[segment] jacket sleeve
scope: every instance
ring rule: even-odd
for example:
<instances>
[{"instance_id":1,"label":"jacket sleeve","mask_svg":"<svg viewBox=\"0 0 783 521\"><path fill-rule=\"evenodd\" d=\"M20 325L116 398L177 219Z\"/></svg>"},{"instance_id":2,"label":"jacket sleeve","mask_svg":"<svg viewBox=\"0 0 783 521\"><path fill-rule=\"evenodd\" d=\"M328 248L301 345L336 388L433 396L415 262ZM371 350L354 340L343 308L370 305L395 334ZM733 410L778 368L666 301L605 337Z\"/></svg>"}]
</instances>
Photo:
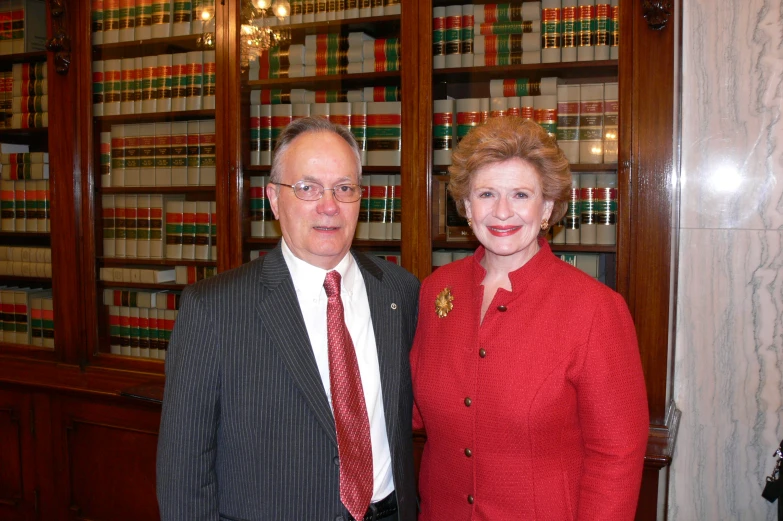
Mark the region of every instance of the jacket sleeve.
<instances>
[{"instance_id":1,"label":"jacket sleeve","mask_svg":"<svg viewBox=\"0 0 783 521\"><path fill-rule=\"evenodd\" d=\"M577 393L579 419L582 431L585 455L578 507L579 521L598 520L630 521L634 519L640 487L649 427L649 416L645 384L634 326L626 304L618 294L612 293L611 297L602 300L595 312L580 374Z\"/></svg>"},{"instance_id":2,"label":"jacket sleeve","mask_svg":"<svg viewBox=\"0 0 783 521\"><path fill-rule=\"evenodd\" d=\"M220 412L219 401L220 391L219 366L212 315L195 288L189 287L183 292L179 314L171 338L166 361L166 381L157 456L157 493L162 521L195 521L218 520L218 495L215 465Z\"/></svg>"}]
</instances>

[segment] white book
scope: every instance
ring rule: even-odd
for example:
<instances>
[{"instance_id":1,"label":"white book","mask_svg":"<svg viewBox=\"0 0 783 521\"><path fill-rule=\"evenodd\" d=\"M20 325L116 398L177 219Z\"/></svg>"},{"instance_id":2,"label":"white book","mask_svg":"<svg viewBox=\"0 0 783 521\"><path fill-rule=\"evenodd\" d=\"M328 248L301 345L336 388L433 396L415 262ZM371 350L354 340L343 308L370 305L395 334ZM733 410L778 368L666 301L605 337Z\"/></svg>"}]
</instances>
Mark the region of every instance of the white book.
<instances>
[{"instance_id":1,"label":"white book","mask_svg":"<svg viewBox=\"0 0 783 521\"><path fill-rule=\"evenodd\" d=\"M382 16L385 14L384 9L383 2L372 2L371 12L370 16ZM381 4L379 5L376 4Z\"/></svg>"},{"instance_id":2,"label":"white book","mask_svg":"<svg viewBox=\"0 0 783 521\"><path fill-rule=\"evenodd\" d=\"M454 99L447 99L433 101L433 136L436 146L433 151L433 165L451 165L452 161L452 152L455 145L454 140L454 136L456 129L456 120L454 112Z\"/></svg>"},{"instance_id":3,"label":"white book","mask_svg":"<svg viewBox=\"0 0 783 521\"><path fill-rule=\"evenodd\" d=\"M184 201L180 200L167 199L165 203L166 259L182 259L182 232L184 208Z\"/></svg>"},{"instance_id":4,"label":"white book","mask_svg":"<svg viewBox=\"0 0 783 521\"><path fill-rule=\"evenodd\" d=\"M139 175L134 181L137 183L133 186L155 186L155 149L156 123L145 123L139 125Z\"/></svg>"},{"instance_id":5,"label":"white book","mask_svg":"<svg viewBox=\"0 0 783 521\"><path fill-rule=\"evenodd\" d=\"M112 125L111 130L111 187L121 187L126 186L125 181L125 125Z\"/></svg>"},{"instance_id":6,"label":"white book","mask_svg":"<svg viewBox=\"0 0 783 521\"><path fill-rule=\"evenodd\" d=\"M215 186L216 182L216 135L215 120L204 120L199 122L199 177L198 184L204 186Z\"/></svg>"},{"instance_id":7,"label":"white book","mask_svg":"<svg viewBox=\"0 0 783 521\"><path fill-rule=\"evenodd\" d=\"M102 214L103 257L115 257L115 201L114 203L115 196L105 194L101 196Z\"/></svg>"},{"instance_id":8,"label":"white book","mask_svg":"<svg viewBox=\"0 0 783 521\"><path fill-rule=\"evenodd\" d=\"M117 43L119 40L119 0L110 0L108 1L104 1L103 20L103 44Z\"/></svg>"},{"instance_id":9,"label":"white book","mask_svg":"<svg viewBox=\"0 0 783 521\"><path fill-rule=\"evenodd\" d=\"M557 139L559 148L563 151L570 163L578 165L580 156L579 149L579 124L580 88L580 84L558 85L558 116Z\"/></svg>"},{"instance_id":10,"label":"white book","mask_svg":"<svg viewBox=\"0 0 783 521\"><path fill-rule=\"evenodd\" d=\"M172 148L171 144L172 140L172 123L168 122L159 122L154 124L155 150L154 163L154 169L150 176L143 180L151 186L163 186L162 182L173 177L172 170Z\"/></svg>"},{"instance_id":11,"label":"white book","mask_svg":"<svg viewBox=\"0 0 783 521\"><path fill-rule=\"evenodd\" d=\"M134 114L140 114L143 112L142 91L143 61L143 57L135 57L134 60Z\"/></svg>"},{"instance_id":12,"label":"white book","mask_svg":"<svg viewBox=\"0 0 783 521\"><path fill-rule=\"evenodd\" d=\"M401 102L367 102L367 162L368 166L400 166L401 156ZM390 116L397 116L390 121ZM381 118L375 116L383 116Z\"/></svg>"},{"instance_id":13,"label":"white book","mask_svg":"<svg viewBox=\"0 0 783 521\"><path fill-rule=\"evenodd\" d=\"M218 260L217 251L218 246L216 233L217 229L217 214L216 201L210 201L210 259L216 261Z\"/></svg>"},{"instance_id":14,"label":"white book","mask_svg":"<svg viewBox=\"0 0 783 521\"><path fill-rule=\"evenodd\" d=\"M195 230L195 258L201 260L209 260L210 256L210 201L199 201L195 203L196 207Z\"/></svg>"},{"instance_id":15,"label":"white book","mask_svg":"<svg viewBox=\"0 0 783 521\"><path fill-rule=\"evenodd\" d=\"M140 138L139 134L141 125L137 124L125 124L124 127L124 186L139 186L140 158Z\"/></svg>"},{"instance_id":16,"label":"white book","mask_svg":"<svg viewBox=\"0 0 783 521\"><path fill-rule=\"evenodd\" d=\"M159 310L150 308L148 311L149 318L150 338L149 357L156 360L159 356L158 341L159 318L158 320Z\"/></svg>"},{"instance_id":17,"label":"white book","mask_svg":"<svg viewBox=\"0 0 783 521\"><path fill-rule=\"evenodd\" d=\"M117 115L121 114L121 85L122 59L112 59L110 60L104 60L104 94L103 115Z\"/></svg>"},{"instance_id":18,"label":"white book","mask_svg":"<svg viewBox=\"0 0 783 521\"><path fill-rule=\"evenodd\" d=\"M157 88L156 83L157 61L157 56L144 56L142 59L142 79L141 77L142 88L141 92L142 98L142 113L152 113L156 112L157 105L155 97Z\"/></svg>"},{"instance_id":19,"label":"white book","mask_svg":"<svg viewBox=\"0 0 783 521\"><path fill-rule=\"evenodd\" d=\"M150 249L151 245L150 236L151 194L139 194L137 198L137 258L150 258Z\"/></svg>"},{"instance_id":20,"label":"white book","mask_svg":"<svg viewBox=\"0 0 783 521\"><path fill-rule=\"evenodd\" d=\"M358 17L361 18L365 18L373 16L372 11L372 9L368 2L359 2L360 5Z\"/></svg>"},{"instance_id":21,"label":"white book","mask_svg":"<svg viewBox=\"0 0 783 521\"><path fill-rule=\"evenodd\" d=\"M188 121L187 132L188 130L187 171L186 185L190 186L196 186L200 184L200 166L201 162L200 145L200 127L202 122L195 120L193 121Z\"/></svg>"},{"instance_id":22,"label":"white book","mask_svg":"<svg viewBox=\"0 0 783 521\"><path fill-rule=\"evenodd\" d=\"M258 208L252 212L250 223L250 227L251 237L264 237L265 229L264 225L265 221L265 213L264 208ZM252 176L250 179L250 185L251 193L261 190L265 190L265 188L267 177L263 176ZM263 194L261 203L267 197ZM257 204L259 202L253 201Z\"/></svg>"},{"instance_id":23,"label":"white book","mask_svg":"<svg viewBox=\"0 0 783 521\"><path fill-rule=\"evenodd\" d=\"M131 328L130 337L131 341L130 350L130 356L136 357L140 357L140 346L139 342L140 338L140 329L139 324L140 320L140 311L138 307L131 307L129 310L130 330Z\"/></svg>"},{"instance_id":24,"label":"white book","mask_svg":"<svg viewBox=\"0 0 783 521\"><path fill-rule=\"evenodd\" d=\"M161 186L184 186L187 184L188 136L188 121L171 122L171 167L170 171L161 170L159 174L156 169L156 185ZM166 173L166 177L162 176Z\"/></svg>"},{"instance_id":25,"label":"white book","mask_svg":"<svg viewBox=\"0 0 783 521\"><path fill-rule=\"evenodd\" d=\"M121 330L130 329L130 308L126 306L120 306L119 309L120 324ZM131 356L130 337L123 334L121 338L120 351L119 355L127 356Z\"/></svg>"},{"instance_id":26,"label":"white book","mask_svg":"<svg viewBox=\"0 0 783 521\"><path fill-rule=\"evenodd\" d=\"M138 258L138 252L137 248L138 244L137 234L138 230L137 216L138 208L138 196L133 194L126 194L125 197L125 257L128 258Z\"/></svg>"},{"instance_id":27,"label":"white book","mask_svg":"<svg viewBox=\"0 0 783 521\"><path fill-rule=\"evenodd\" d=\"M391 5L385 5L384 8L384 12L383 12L385 16L394 15L401 15L401 0L396 3L392 3Z\"/></svg>"},{"instance_id":28,"label":"white book","mask_svg":"<svg viewBox=\"0 0 783 521\"><path fill-rule=\"evenodd\" d=\"M172 54L162 54L157 56L157 64L155 77L157 82L156 103L156 112L170 112L172 109L172 81L173 59Z\"/></svg>"},{"instance_id":29,"label":"white book","mask_svg":"<svg viewBox=\"0 0 783 521\"><path fill-rule=\"evenodd\" d=\"M369 176L370 180L369 209L370 214L369 233L369 239L384 240L391 235L390 230L391 226L390 221L390 176L383 174L374 174Z\"/></svg>"},{"instance_id":30,"label":"white book","mask_svg":"<svg viewBox=\"0 0 783 521\"><path fill-rule=\"evenodd\" d=\"M172 36L181 36L191 34L191 27L192 5L191 0L186 2L174 2L172 6Z\"/></svg>"},{"instance_id":31,"label":"white book","mask_svg":"<svg viewBox=\"0 0 783 521\"><path fill-rule=\"evenodd\" d=\"M116 194L114 197L115 219L115 257L126 257L126 225L125 221L126 211L126 194Z\"/></svg>"},{"instance_id":32,"label":"white book","mask_svg":"<svg viewBox=\"0 0 783 521\"><path fill-rule=\"evenodd\" d=\"M577 61L577 54L578 42L576 42L576 46L572 47L563 47L561 50L561 62L572 62ZM562 8L571 7L577 8L578 4L578 0L562 0ZM574 36L575 42L578 38L578 34L575 34ZM561 22L561 29L563 25ZM578 17L578 10L577 15Z\"/></svg>"},{"instance_id":33,"label":"white book","mask_svg":"<svg viewBox=\"0 0 783 521\"><path fill-rule=\"evenodd\" d=\"M261 104L250 104L250 143L249 147L250 161L250 165L261 165ZM308 106L308 116L309 114L309 104ZM256 93L260 91L252 91Z\"/></svg>"},{"instance_id":34,"label":"white book","mask_svg":"<svg viewBox=\"0 0 783 521\"><path fill-rule=\"evenodd\" d=\"M152 0L136 0L136 12L135 35L135 40L146 40L151 39L151 12Z\"/></svg>"},{"instance_id":35,"label":"white book","mask_svg":"<svg viewBox=\"0 0 783 521\"><path fill-rule=\"evenodd\" d=\"M139 344L139 356L145 358L149 358L150 356L149 322L150 309L145 307L138 307L139 317L139 327L140 331Z\"/></svg>"},{"instance_id":36,"label":"white book","mask_svg":"<svg viewBox=\"0 0 783 521\"><path fill-rule=\"evenodd\" d=\"M164 200L162 195L150 194L150 251L149 258L162 258L164 253L164 243L166 235L164 205Z\"/></svg>"},{"instance_id":37,"label":"white book","mask_svg":"<svg viewBox=\"0 0 783 521\"><path fill-rule=\"evenodd\" d=\"M187 63L186 68L187 74L188 88L186 94L186 110L201 110L203 107L202 86L203 76L203 51L191 51L187 53Z\"/></svg>"},{"instance_id":38,"label":"white book","mask_svg":"<svg viewBox=\"0 0 783 521\"><path fill-rule=\"evenodd\" d=\"M129 42L134 40L135 34L135 0L119 0L119 6L120 12L119 16L120 20L119 39L120 42Z\"/></svg>"},{"instance_id":39,"label":"white book","mask_svg":"<svg viewBox=\"0 0 783 521\"><path fill-rule=\"evenodd\" d=\"M152 0L151 38L165 38L171 36L172 24L171 16L172 10L172 0Z\"/></svg>"},{"instance_id":40,"label":"white book","mask_svg":"<svg viewBox=\"0 0 783 521\"><path fill-rule=\"evenodd\" d=\"M603 162L603 143L604 97L604 84L599 82L594 84L582 84L580 95L579 140L579 156L581 164L598 164Z\"/></svg>"},{"instance_id":41,"label":"white book","mask_svg":"<svg viewBox=\"0 0 783 521\"><path fill-rule=\"evenodd\" d=\"M120 97L121 95L120 110L120 114L134 114L135 110L135 58L123 58L121 61L121 76Z\"/></svg>"},{"instance_id":42,"label":"white book","mask_svg":"<svg viewBox=\"0 0 783 521\"><path fill-rule=\"evenodd\" d=\"M103 116L104 114L105 85L104 68L104 61L102 60L92 61L93 85L93 116Z\"/></svg>"},{"instance_id":43,"label":"white book","mask_svg":"<svg viewBox=\"0 0 783 521\"><path fill-rule=\"evenodd\" d=\"M595 61L595 51L596 49L594 45L581 45L579 32L577 35L577 61ZM595 0L578 0L578 6L595 6ZM587 34L586 40L589 42L593 37ZM594 25L595 19L590 22Z\"/></svg>"},{"instance_id":44,"label":"white book","mask_svg":"<svg viewBox=\"0 0 783 521\"><path fill-rule=\"evenodd\" d=\"M259 114L260 112L260 155L260 165L271 165L272 159L271 134L271 124L272 106L267 104L260 106ZM266 138L265 139L265 135L270 137Z\"/></svg>"},{"instance_id":45,"label":"white book","mask_svg":"<svg viewBox=\"0 0 783 521\"><path fill-rule=\"evenodd\" d=\"M618 159L619 121L619 94L617 82L605 83L604 92L604 141L603 145L604 153L604 163L616 163Z\"/></svg>"},{"instance_id":46,"label":"white book","mask_svg":"<svg viewBox=\"0 0 783 521\"><path fill-rule=\"evenodd\" d=\"M111 164L111 132L100 132L100 157L101 187L112 187Z\"/></svg>"},{"instance_id":47,"label":"white book","mask_svg":"<svg viewBox=\"0 0 783 521\"><path fill-rule=\"evenodd\" d=\"M390 175L390 179L393 183L392 193L393 197L392 213L391 218L391 236L387 236L388 239L397 240L401 240L402 233L401 222L402 212L399 206L402 202L401 197L401 177L400 173L395 175Z\"/></svg>"},{"instance_id":48,"label":"white book","mask_svg":"<svg viewBox=\"0 0 783 521\"><path fill-rule=\"evenodd\" d=\"M186 110L187 68L187 53L177 53L172 55L172 96L171 111L182 111Z\"/></svg>"},{"instance_id":49,"label":"white book","mask_svg":"<svg viewBox=\"0 0 783 521\"><path fill-rule=\"evenodd\" d=\"M216 90L216 61L215 50L203 52L202 92L203 100L203 109L215 109L216 105L216 100L215 96Z\"/></svg>"},{"instance_id":50,"label":"white book","mask_svg":"<svg viewBox=\"0 0 783 521\"><path fill-rule=\"evenodd\" d=\"M196 201L185 201L183 205L182 246L182 258L185 259L191 260L195 259L195 250L196 232L195 228L196 220Z\"/></svg>"}]
</instances>

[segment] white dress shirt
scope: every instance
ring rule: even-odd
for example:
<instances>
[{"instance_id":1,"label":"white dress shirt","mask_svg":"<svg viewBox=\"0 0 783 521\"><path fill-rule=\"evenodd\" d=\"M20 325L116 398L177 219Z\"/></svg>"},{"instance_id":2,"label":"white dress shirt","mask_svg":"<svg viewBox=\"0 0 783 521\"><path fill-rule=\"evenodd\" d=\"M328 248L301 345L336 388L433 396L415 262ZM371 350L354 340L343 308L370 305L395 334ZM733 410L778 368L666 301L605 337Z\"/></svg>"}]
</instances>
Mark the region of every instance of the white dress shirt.
<instances>
[{"instance_id":1,"label":"white dress shirt","mask_svg":"<svg viewBox=\"0 0 783 521\"><path fill-rule=\"evenodd\" d=\"M346 324L355 348L369 420L373 460L374 484L372 502L380 501L394 490L390 452L383 406L378 356L367 293L362 275L352 255L348 253L334 269L341 274L341 296ZM294 255L285 242L281 239L283 256L292 277L298 300L318 368L330 406L332 401L330 387L327 331L327 298L323 284L328 271L307 263Z\"/></svg>"}]
</instances>

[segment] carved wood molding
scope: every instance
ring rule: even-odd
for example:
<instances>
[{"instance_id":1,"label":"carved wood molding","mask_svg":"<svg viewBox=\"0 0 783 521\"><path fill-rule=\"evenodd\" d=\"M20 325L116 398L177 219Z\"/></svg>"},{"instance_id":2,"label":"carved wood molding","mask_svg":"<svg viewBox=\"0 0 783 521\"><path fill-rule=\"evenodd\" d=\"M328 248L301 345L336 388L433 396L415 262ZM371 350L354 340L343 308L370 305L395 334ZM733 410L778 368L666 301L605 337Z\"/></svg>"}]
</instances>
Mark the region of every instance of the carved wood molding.
<instances>
[{"instance_id":1,"label":"carved wood molding","mask_svg":"<svg viewBox=\"0 0 783 521\"><path fill-rule=\"evenodd\" d=\"M49 0L52 20L53 37L47 40L46 45L47 50L54 53L56 72L62 75L66 75L69 70L71 59L70 53L71 49L71 41L65 30L66 0Z\"/></svg>"},{"instance_id":2,"label":"carved wood molding","mask_svg":"<svg viewBox=\"0 0 783 521\"><path fill-rule=\"evenodd\" d=\"M670 0L642 0L643 13L644 17L647 21L649 27L654 30L662 30L667 24L673 11L673 2Z\"/></svg>"}]
</instances>

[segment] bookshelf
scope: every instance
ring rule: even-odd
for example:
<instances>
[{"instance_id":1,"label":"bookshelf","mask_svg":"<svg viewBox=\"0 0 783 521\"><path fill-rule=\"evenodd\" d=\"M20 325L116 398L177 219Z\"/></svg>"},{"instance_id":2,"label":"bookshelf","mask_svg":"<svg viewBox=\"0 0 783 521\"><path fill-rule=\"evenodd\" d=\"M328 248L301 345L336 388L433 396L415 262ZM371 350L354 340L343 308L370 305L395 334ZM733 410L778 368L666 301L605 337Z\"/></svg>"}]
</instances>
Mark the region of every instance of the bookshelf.
<instances>
[{"instance_id":1,"label":"bookshelf","mask_svg":"<svg viewBox=\"0 0 783 521\"><path fill-rule=\"evenodd\" d=\"M90 0L52 1L47 16L54 30L53 6L63 8L61 24L71 41L71 69L66 75L55 73L55 56L45 52L0 56L0 72L16 63L46 61L50 92L59 92L58 102L50 108L49 129L0 129L0 143L29 144L32 150L49 152L51 176L51 233L0 231L0 246L51 247L52 278L47 281L53 292L55 349L0 342L0 433L5 433L2 411L11 410L26 432L34 418L39 422L38 439L23 438L25 476L36 476L25 492L7 494L15 500L7 503L0 483L0 518L5 508L34 510L35 489L40 491L43 518L54 519L78 510L83 518L113 518L99 498L107 498L131 518L155 519L155 491L139 488L154 481L154 444L159 418L158 406L121 397L122 389L143 385L160 387L165 377L163 360L111 354L108 308L102 303L106 289L181 292L183 284L100 281L100 268L134 270L185 267L223 271L240 266L258 252L271 250L279 239L251 235L251 181L269 174L270 166L252 164L249 135L251 99L258 90L357 90L372 86L398 88L400 100L401 140L399 165L364 165L364 176L400 176L403 204L400 239L356 239L354 247L378 255L397 253L403 266L422 279L433 270L433 252L470 253L478 244L474 241L451 241L437 231L439 183L447 182L447 166L433 163L433 111L434 100L488 97L492 79L557 77L562 85L619 82L618 161L572 164L574 174L617 174L617 239L615 245L552 245L557 253L598 254L613 259L610 281L627 302L635 319L650 400L652 446L639 508L641 520L655 515L659 470L671 460L671 441L676 431L670 391L670 302L676 278L676 168L676 113L673 94L678 91L676 62L678 36L672 20L663 30L652 30L644 17L648 8L636 0L620 0L623 41L617 58L586 62L436 69L433 65L433 8L457 4L447 0L402 1L400 14L279 25L294 44L304 44L309 36L321 34L341 36L360 31L374 38L400 38L399 71L249 80L249 67L241 67L242 2L208 2L213 28L192 34L92 45ZM100 135L116 126L171 124L214 120L215 178L213 186L185 185L114 186L102 183ZM215 44L215 107L96 115L93 104L93 62L202 51L207 35ZM139 259L104 255L103 197L142 197L150 195L195 202L216 201L217 256L206 260ZM112 479L97 479L87 471L98 461L113 461ZM138 461L128 468L112 452L119 444L134 451ZM37 462L54 461L59 472L34 472ZM113 490L136 491L122 499ZM67 480L67 488L53 485Z\"/></svg>"}]
</instances>

